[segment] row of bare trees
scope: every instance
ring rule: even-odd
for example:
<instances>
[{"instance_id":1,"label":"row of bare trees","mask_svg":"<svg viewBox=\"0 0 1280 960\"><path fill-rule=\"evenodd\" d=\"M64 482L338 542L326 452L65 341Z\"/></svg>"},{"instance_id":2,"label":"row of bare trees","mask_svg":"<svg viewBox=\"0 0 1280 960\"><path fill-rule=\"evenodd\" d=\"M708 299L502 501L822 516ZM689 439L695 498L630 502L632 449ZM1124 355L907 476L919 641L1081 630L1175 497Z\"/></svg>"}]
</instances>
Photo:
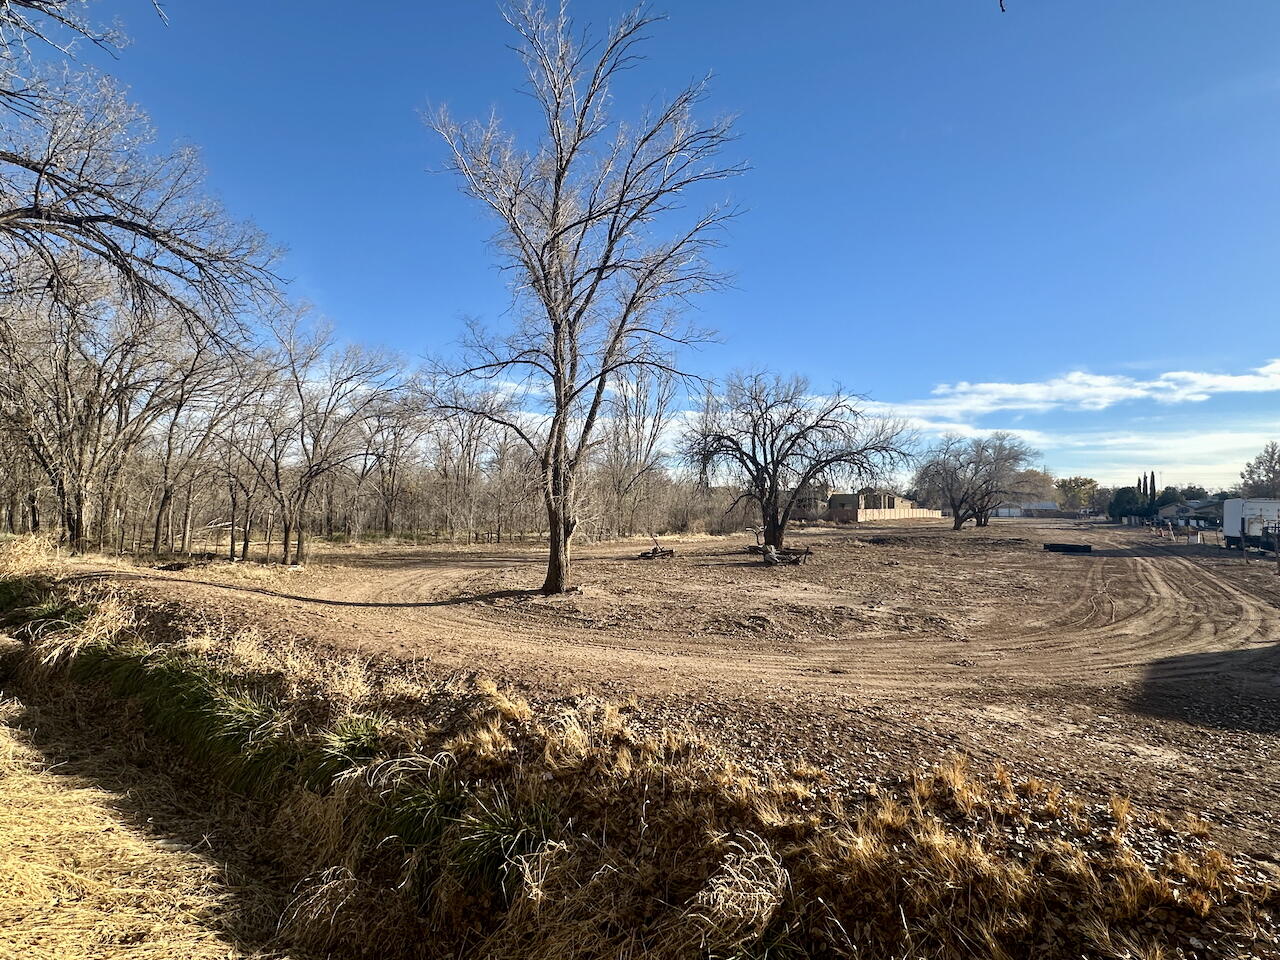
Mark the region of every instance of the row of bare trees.
<instances>
[{"instance_id":1,"label":"row of bare trees","mask_svg":"<svg viewBox=\"0 0 1280 960\"><path fill-rule=\"evenodd\" d=\"M5 531L59 530L71 548L166 553L209 549L210 540L225 546L231 556L249 557L250 543L284 562L304 560L308 534L502 538L547 530L538 499L539 466L515 432L490 417L441 404L439 385L409 372L394 355L338 342L329 330L296 313L280 314L247 338L192 338L180 316L167 312L139 313L114 300L108 283L100 301L69 309L44 298L5 310L0 326L0 526ZM678 477L662 443L674 415L670 380L617 378L610 392L598 443L583 469L582 514L589 535L614 536L720 525L724 509L695 479Z\"/></svg>"},{"instance_id":2,"label":"row of bare trees","mask_svg":"<svg viewBox=\"0 0 1280 960\"><path fill-rule=\"evenodd\" d=\"M43 491L70 543L84 546L91 523L119 513L134 455L170 419L198 416L210 384L229 382L225 360L246 336L243 313L279 304L271 250L257 229L232 219L204 192L198 159L191 149L158 150L144 115L105 78L75 69L49 52L67 52L76 41L112 46L118 38L92 30L77 0L6 0L0 4L0 392L0 429L4 436L7 523L14 525L14 500L23 499L28 529L44 523Z\"/></svg>"}]
</instances>

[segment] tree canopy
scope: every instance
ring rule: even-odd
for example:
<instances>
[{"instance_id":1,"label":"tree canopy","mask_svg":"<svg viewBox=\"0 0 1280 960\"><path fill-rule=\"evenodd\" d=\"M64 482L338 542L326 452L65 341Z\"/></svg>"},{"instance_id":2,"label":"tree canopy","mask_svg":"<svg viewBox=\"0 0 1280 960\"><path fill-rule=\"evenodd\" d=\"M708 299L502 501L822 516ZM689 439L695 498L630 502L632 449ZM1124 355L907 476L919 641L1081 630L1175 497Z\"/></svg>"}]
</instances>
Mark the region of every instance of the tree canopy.
<instances>
[{"instance_id":1,"label":"tree canopy","mask_svg":"<svg viewBox=\"0 0 1280 960\"><path fill-rule=\"evenodd\" d=\"M1241 494L1246 497L1269 498L1280 498L1280 444L1273 441L1266 444L1262 451L1247 464L1241 474Z\"/></svg>"},{"instance_id":2,"label":"tree canopy","mask_svg":"<svg viewBox=\"0 0 1280 960\"><path fill-rule=\"evenodd\" d=\"M1059 478L1055 482L1055 486L1058 492L1060 504L1065 510L1078 510L1090 507L1098 487L1097 481L1092 478L1081 476Z\"/></svg>"}]
</instances>

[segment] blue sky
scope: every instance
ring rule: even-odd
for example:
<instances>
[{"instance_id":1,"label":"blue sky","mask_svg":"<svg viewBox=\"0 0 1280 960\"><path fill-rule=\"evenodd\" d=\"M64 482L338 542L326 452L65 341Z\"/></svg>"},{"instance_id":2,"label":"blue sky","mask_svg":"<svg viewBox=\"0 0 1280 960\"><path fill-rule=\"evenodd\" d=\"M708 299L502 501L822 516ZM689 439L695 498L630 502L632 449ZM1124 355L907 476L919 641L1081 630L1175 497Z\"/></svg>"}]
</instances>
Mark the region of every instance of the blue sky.
<instances>
[{"instance_id":1,"label":"blue sky","mask_svg":"<svg viewBox=\"0 0 1280 960\"><path fill-rule=\"evenodd\" d=\"M1024 430L1052 470L1129 483L1145 467L1171 483L1229 484L1261 444L1280 435L1280 233L1280 2L1243 0L1224 5L1180 0L1010 0L1003 15L996 1L687 2L656 7L669 13L617 95L624 113L709 71L715 76L709 109L739 115L736 155L752 167L728 192L747 211L732 227L715 262L735 276L734 287L701 301L699 318L724 338L689 358L690 367L712 375L750 364L809 375L818 389L834 381L911 416L923 431ZM166 27L143 0L98 0L98 16L120 19L135 43L118 58L90 57L125 83L154 119L161 141L196 142L204 151L211 186L233 212L253 219L289 250L282 272L348 337L389 345L412 356L449 351L469 314L501 325L509 298L486 241L494 227L442 169L445 155L420 122L423 109L444 102L461 118L497 110L520 129L530 118L508 32L493 3L169 1ZM625 8L613 0L576 0L574 16L603 26Z\"/></svg>"}]
</instances>

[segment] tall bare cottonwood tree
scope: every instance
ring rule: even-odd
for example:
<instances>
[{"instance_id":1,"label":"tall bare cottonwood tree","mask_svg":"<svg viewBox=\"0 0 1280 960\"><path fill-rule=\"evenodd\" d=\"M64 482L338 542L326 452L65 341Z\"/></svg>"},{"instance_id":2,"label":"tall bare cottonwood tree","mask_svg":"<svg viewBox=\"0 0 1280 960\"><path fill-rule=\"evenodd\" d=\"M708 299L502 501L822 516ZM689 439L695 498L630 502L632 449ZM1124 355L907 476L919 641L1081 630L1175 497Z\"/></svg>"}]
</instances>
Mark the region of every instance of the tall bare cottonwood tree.
<instances>
[{"instance_id":1,"label":"tall bare cottonwood tree","mask_svg":"<svg viewBox=\"0 0 1280 960\"><path fill-rule=\"evenodd\" d=\"M808 381L801 377L783 378L773 374L754 372L732 374L723 395L709 395L702 411L690 426L685 439L686 457L705 471L723 467L745 488L739 500L751 500L759 507L765 543L781 549L795 503L805 488L819 479L841 476L860 482L872 481L907 459L909 437L902 422L865 415L854 398L838 390L820 396L811 394Z\"/></svg>"},{"instance_id":2,"label":"tall bare cottonwood tree","mask_svg":"<svg viewBox=\"0 0 1280 960\"><path fill-rule=\"evenodd\" d=\"M453 376L501 381L514 396L503 413L486 402L476 410L513 431L537 458L551 542L543 592L560 593L569 585L571 545L577 523L578 488L611 379L629 368L675 369L674 348L706 337L680 319L675 307L722 280L706 265L705 252L731 211L719 206L677 223L663 239L655 228L678 212L691 189L736 175L741 168L718 160L732 136L731 119L698 123L692 114L706 96L706 81L695 82L631 123L612 116L611 87L620 74L638 62L637 46L656 19L641 7L624 16L599 43L577 35L563 5L553 12L527 1L504 14L521 39L518 50L526 68L528 89L540 111L542 130L536 147L522 149L497 120L460 126L442 109L431 122L449 148L451 164L466 192L489 208L500 224L495 244L515 276L516 314L522 318L508 335L496 338L474 329L467 361Z\"/></svg>"}]
</instances>

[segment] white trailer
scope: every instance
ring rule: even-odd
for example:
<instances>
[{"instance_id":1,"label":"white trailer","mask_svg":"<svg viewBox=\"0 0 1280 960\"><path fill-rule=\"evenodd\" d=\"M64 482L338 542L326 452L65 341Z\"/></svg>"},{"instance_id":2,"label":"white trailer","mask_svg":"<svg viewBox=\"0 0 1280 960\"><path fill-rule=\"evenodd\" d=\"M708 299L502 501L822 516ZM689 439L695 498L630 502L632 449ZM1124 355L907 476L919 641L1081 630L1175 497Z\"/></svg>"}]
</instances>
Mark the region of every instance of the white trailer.
<instances>
[{"instance_id":1,"label":"white trailer","mask_svg":"<svg viewBox=\"0 0 1280 960\"><path fill-rule=\"evenodd\" d=\"M1228 547L1236 548L1241 546L1242 540L1252 546L1270 546L1272 538L1280 524L1280 499L1244 498L1235 498L1224 501L1222 531Z\"/></svg>"}]
</instances>

